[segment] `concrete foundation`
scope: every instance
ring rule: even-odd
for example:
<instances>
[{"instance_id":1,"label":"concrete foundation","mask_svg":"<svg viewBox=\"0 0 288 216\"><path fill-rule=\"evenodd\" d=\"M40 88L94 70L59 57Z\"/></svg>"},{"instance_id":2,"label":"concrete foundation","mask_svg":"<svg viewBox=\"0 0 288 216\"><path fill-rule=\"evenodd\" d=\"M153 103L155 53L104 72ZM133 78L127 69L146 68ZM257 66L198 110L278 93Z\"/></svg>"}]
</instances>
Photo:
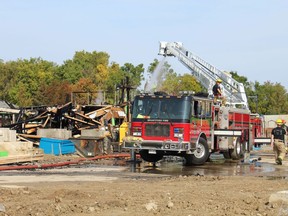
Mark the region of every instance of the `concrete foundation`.
<instances>
[{"instance_id":1,"label":"concrete foundation","mask_svg":"<svg viewBox=\"0 0 288 216\"><path fill-rule=\"evenodd\" d=\"M62 139L68 139L72 137L72 131L66 130L68 129L62 129L52 128L50 129L38 129L37 131L37 135L43 137L51 138Z\"/></svg>"},{"instance_id":2,"label":"concrete foundation","mask_svg":"<svg viewBox=\"0 0 288 216\"><path fill-rule=\"evenodd\" d=\"M82 130L81 132L81 136L88 137L93 137L97 138L104 137L107 132L107 131L99 129L85 129L87 130Z\"/></svg>"},{"instance_id":3,"label":"concrete foundation","mask_svg":"<svg viewBox=\"0 0 288 216\"><path fill-rule=\"evenodd\" d=\"M16 130L11 130L8 128L0 128L0 142L16 142Z\"/></svg>"}]
</instances>

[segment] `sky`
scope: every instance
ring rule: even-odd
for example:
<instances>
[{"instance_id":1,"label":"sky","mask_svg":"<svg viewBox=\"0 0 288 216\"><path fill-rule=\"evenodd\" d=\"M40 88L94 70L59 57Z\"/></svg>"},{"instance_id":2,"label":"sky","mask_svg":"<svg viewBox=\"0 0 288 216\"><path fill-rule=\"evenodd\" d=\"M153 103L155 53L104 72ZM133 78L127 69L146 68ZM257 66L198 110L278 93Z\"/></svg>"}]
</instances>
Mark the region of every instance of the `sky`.
<instances>
[{"instance_id":1,"label":"sky","mask_svg":"<svg viewBox=\"0 0 288 216\"><path fill-rule=\"evenodd\" d=\"M288 0L163 0L53 0L1 0L0 13L1 22L0 47L0 57L4 62L20 59L41 58L48 61L52 61L60 65L65 61L71 59L76 51L99 52L105 52L109 54L110 62L115 62L121 64L130 63L134 65L143 64L146 70L155 58L160 61L164 58L158 55L160 41L175 42L182 42L185 48L222 71L236 71L238 75L247 77L248 81L254 82L258 81L261 85L265 82L280 83L288 90L288 23ZM166 60L177 73L189 73L191 72L174 57L170 57Z\"/></svg>"}]
</instances>

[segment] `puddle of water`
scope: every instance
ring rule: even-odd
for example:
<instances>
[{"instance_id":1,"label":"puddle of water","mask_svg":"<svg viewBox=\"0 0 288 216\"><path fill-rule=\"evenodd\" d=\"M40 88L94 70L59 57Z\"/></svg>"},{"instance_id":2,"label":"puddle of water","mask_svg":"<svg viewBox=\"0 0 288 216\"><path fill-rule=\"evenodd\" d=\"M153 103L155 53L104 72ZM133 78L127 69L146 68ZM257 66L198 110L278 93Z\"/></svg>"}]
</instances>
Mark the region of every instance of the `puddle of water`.
<instances>
[{"instance_id":1,"label":"puddle of water","mask_svg":"<svg viewBox=\"0 0 288 216\"><path fill-rule=\"evenodd\" d=\"M251 156L250 163L244 163L240 161L225 160L223 156L219 154L217 154L210 157L211 161L207 162L203 165L199 166L184 166L183 163L182 158L176 157L168 157L154 165L151 163L144 162L135 164L132 163L128 164L129 168L128 167L129 171L143 173L162 174L174 176L186 175L187 176L225 176L270 176L272 172L273 174L277 173L278 176L281 172L276 169L274 164L269 163L261 162L261 158L256 155Z\"/></svg>"},{"instance_id":2,"label":"puddle of water","mask_svg":"<svg viewBox=\"0 0 288 216\"><path fill-rule=\"evenodd\" d=\"M278 166L274 164L273 155L269 157L261 155L262 159L256 154L250 156L250 163L245 163L240 161L226 160L224 158L221 154L215 154L210 157L211 160L203 165L199 166L183 166L183 158L179 157L171 157L173 156L166 157L160 162L158 162L154 165L137 159L136 163L130 162L124 159L118 159L100 160L96 163L94 162L74 165L73 167L79 169L85 168L102 167L102 168L114 166L122 167L121 172L126 172L156 174L160 174L174 176L223 176L251 176L268 177L272 180L281 179L288 179L286 175L288 168L287 166ZM13 171L0 173L4 175L16 175L20 172L28 175L30 172L39 173L39 175L50 175L54 172L58 174L59 168L48 172L44 172L37 170L28 172L24 170L22 171ZM73 175L76 173L71 172L66 175Z\"/></svg>"}]
</instances>

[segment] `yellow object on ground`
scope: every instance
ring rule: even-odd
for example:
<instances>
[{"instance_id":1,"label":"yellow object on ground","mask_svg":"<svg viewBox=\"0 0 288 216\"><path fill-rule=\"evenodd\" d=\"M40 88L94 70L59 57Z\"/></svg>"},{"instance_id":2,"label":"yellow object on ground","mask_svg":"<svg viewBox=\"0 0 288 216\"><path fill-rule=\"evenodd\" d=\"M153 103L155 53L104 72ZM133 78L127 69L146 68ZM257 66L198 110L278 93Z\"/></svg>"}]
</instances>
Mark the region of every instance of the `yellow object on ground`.
<instances>
[{"instance_id":1,"label":"yellow object on ground","mask_svg":"<svg viewBox=\"0 0 288 216\"><path fill-rule=\"evenodd\" d=\"M128 131L128 124L129 126L128 122L124 122L120 125L119 132L119 143L121 144L123 143L123 139L126 135Z\"/></svg>"}]
</instances>

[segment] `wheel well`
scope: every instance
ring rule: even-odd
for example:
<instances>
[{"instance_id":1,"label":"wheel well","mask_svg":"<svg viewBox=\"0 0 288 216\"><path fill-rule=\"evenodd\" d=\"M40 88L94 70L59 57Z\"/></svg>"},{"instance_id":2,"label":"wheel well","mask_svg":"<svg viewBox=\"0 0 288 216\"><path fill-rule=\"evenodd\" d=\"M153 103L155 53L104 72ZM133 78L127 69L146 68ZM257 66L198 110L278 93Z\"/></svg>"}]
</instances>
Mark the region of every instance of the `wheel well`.
<instances>
[{"instance_id":1,"label":"wheel well","mask_svg":"<svg viewBox=\"0 0 288 216\"><path fill-rule=\"evenodd\" d=\"M200 133L199 139L202 138L206 140L207 142L207 138L206 134L202 133L201 135Z\"/></svg>"},{"instance_id":2,"label":"wheel well","mask_svg":"<svg viewBox=\"0 0 288 216\"><path fill-rule=\"evenodd\" d=\"M199 143L199 139L202 138L207 142L209 149L210 151L211 147L210 144L208 142L207 137L205 133L201 133L203 134L200 134L198 141Z\"/></svg>"}]
</instances>

